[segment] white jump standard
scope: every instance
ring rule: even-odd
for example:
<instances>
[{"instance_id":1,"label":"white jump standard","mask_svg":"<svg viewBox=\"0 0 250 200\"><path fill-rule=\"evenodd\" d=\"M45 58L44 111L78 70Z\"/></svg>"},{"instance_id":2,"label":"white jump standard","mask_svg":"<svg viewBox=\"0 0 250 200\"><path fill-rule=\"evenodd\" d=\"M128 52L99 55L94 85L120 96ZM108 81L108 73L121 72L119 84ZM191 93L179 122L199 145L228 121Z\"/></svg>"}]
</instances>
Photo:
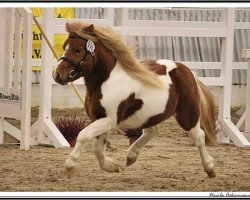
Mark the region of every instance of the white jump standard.
<instances>
[{"instance_id":1,"label":"white jump standard","mask_svg":"<svg viewBox=\"0 0 250 200\"><path fill-rule=\"evenodd\" d=\"M30 144L35 144L34 140L30 138L30 127L31 105L31 70L32 48L32 13L29 9L23 8L0 8L0 27L1 25L0 34L3 42L1 42L0 55L1 68L0 77L0 86L3 92L3 95L9 93L20 95L16 106L13 105L11 101L0 102L0 144L4 144L4 131L8 133L20 141L20 149L28 150L30 148ZM21 131L4 120L5 117L19 119L21 120ZM22 79L21 76L21 44L22 46ZM15 32L14 49L14 62L13 61L13 38ZM22 33L21 30L22 26L23 24L23 41L21 38ZM12 69L14 63L14 75L12 77ZM15 29L14 26L14 20L15 22Z\"/></svg>"}]
</instances>

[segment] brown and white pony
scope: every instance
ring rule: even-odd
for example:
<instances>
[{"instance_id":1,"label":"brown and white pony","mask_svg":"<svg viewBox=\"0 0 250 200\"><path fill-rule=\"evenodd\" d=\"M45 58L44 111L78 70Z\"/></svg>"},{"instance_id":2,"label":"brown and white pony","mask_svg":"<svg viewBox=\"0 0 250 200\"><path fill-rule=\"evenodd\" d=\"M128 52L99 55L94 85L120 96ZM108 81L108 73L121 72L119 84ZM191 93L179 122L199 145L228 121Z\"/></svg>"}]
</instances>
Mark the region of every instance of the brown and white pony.
<instances>
[{"instance_id":1,"label":"brown and white pony","mask_svg":"<svg viewBox=\"0 0 250 200\"><path fill-rule=\"evenodd\" d=\"M64 50L64 54L53 74L54 81L62 85L67 84L81 77L84 77L86 88L85 110L92 121L92 123L80 132L77 138L77 142L65 164L66 172L70 173L74 171L82 149L87 143L94 139L94 153L99 162L101 169L111 172L119 172L135 162L141 149L157 134L157 125L172 116L174 116L181 127L188 132L190 137L199 150L203 166L209 177L215 177L213 159L209 154L204 143L211 144L216 144L215 123L215 110L213 98L210 92L194 75L184 64L163 59L159 60L151 60L140 62L134 57L131 51L123 41L120 35L110 28L102 26L95 26L80 22L66 23L66 29L69 35L63 46ZM143 133L137 141L130 146L127 155L126 166L121 165L105 155L105 146L107 142L108 133L113 130L123 128L135 129L139 128L143 129Z\"/></svg>"}]
</instances>

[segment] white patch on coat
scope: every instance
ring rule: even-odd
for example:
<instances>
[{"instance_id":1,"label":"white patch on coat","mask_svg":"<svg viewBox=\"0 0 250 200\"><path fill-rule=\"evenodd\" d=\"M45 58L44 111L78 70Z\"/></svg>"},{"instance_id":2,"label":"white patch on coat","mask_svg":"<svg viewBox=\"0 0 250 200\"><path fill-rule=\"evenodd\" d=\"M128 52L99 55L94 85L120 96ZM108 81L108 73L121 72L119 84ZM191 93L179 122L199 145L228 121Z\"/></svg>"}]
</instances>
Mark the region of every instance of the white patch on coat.
<instances>
[{"instance_id":1,"label":"white patch on coat","mask_svg":"<svg viewBox=\"0 0 250 200\"><path fill-rule=\"evenodd\" d=\"M118 128L126 127L127 128L137 128L143 125L150 117L164 112L169 96L169 89L171 82L172 84L170 77L167 75L162 75L157 77L163 82L164 88L151 88L144 85L137 80L132 78L123 70L121 66L117 65L112 71L108 80L103 83L101 87L102 97L100 101L102 106L105 108L107 116L111 118L116 122L117 120L117 113L118 107L122 101L126 100L130 95L130 94L135 93L135 99L142 99L143 103L142 108L134 113L134 114L118 124Z\"/></svg>"},{"instance_id":2,"label":"white patch on coat","mask_svg":"<svg viewBox=\"0 0 250 200\"><path fill-rule=\"evenodd\" d=\"M69 49L70 45L69 43L68 43L65 48L65 52L66 51Z\"/></svg>"},{"instance_id":3,"label":"white patch on coat","mask_svg":"<svg viewBox=\"0 0 250 200\"><path fill-rule=\"evenodd\" d=\"M161 65L165 65L167 70L167 73L171 71L176 68L177 68L177 66L175 62L170 60L160 59L161 60L157 60L157 63Z\"/></svg>"},{"instance_id":4,"label":"white patch on coat","mask_svg":"<svg viewBox=\"0 0 250 200\"><path fill-rule=\"evenodd\" d=\"M70 45L71 44L67 44L65 48L64 52L62 56L63 58L65 56L65 52L69 49ZM63 60L59 60L58 65L62 63L60 62L63 62Z\"/></svg>"}]
</instances>

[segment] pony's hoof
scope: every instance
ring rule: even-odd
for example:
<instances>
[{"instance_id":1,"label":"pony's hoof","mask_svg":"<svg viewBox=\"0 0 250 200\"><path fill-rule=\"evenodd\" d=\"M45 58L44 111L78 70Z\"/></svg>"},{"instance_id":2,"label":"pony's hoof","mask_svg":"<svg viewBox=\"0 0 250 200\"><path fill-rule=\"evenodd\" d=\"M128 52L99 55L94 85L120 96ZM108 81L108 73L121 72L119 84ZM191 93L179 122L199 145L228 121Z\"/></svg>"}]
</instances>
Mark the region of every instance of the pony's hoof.
<instances>
[{"instance_id":1,"label":"pony's hoof","mask_svg":"<svg viewBox=\"0 0 250 200\"><path fill-rule=\"evenodd\" d=\"M76 170L75 171L75 167L71 166L72 167L65 166L64 170L65 168L64 172L65 170L65 174L69 175L74 174Z\"/></svg>"},{"instance_id":2,"label":"pony's hoof","mask_svg":"<svg viewBox=\"0 0 250 200\"><path fill-rule=\"evenodd\" d=\"M212 170L207 172L209 178L213 178L217 176L216 175L214 168L212 168Z\"/></svg>"},{"instance_id":3,"label":"pony's hoof","mask_svg":"<svg viewBox=\"0 0 250 200\"><path fill-rule=\"evenodd\" d=\"M124 171L125 169L122 165L118 164L117 164L115 168L114 172L117 173Z\"/></svg>"},{"instance_id":4,"label":"pony's hoof","mask_svg":"<svg viewBox=\"0 0 250 200\"><path fill-rule=\"evenodd\" d=\"M136 160L134 158L130 158L128 157L126 161L126 166L129 166L135 163Z\"/></svg>"},{"instance_id":5,"label":"pony's hoof","mask_svg":"<svg viewBox=\"0 0 250 200\"><path fill-rule=\"evenodd\" d=\"M126 162L126 166L129 166L135 163L137 159L137 155L136 154L132 156L128 156Z\"/></svg>"}]
</instances>

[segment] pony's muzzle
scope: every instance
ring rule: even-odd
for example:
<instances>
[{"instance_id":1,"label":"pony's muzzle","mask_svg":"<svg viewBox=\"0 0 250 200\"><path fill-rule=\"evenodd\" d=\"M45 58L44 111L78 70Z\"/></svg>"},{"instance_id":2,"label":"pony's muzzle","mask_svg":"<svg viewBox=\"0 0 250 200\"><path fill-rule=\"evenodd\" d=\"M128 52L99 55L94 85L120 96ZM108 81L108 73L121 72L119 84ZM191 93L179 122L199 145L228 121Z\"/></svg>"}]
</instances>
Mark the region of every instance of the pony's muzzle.
<instances>
[{"instance_id":1,"label":"pony's muzzle","mask_svg":"<svg viewBox=\"0 0 250 200\"><path fill-rule=\"evenodd\" d=\"M66 78L66 80L62 78L59 72L54 72L53 71L52 76L55 82L60 84L63 85L67 84L68 82Z\"/></svg>"},{"instance_id":2,"label":"pony's muzzle","mask_svg":"<svg viewBox=\"0 0 250 200\"><path fill-rule=\"evenodd\" d=\"M60 82L61 78L59 73L54 71L52 74L53 79L57 82Z\"/></svg>"}]
</instances>

